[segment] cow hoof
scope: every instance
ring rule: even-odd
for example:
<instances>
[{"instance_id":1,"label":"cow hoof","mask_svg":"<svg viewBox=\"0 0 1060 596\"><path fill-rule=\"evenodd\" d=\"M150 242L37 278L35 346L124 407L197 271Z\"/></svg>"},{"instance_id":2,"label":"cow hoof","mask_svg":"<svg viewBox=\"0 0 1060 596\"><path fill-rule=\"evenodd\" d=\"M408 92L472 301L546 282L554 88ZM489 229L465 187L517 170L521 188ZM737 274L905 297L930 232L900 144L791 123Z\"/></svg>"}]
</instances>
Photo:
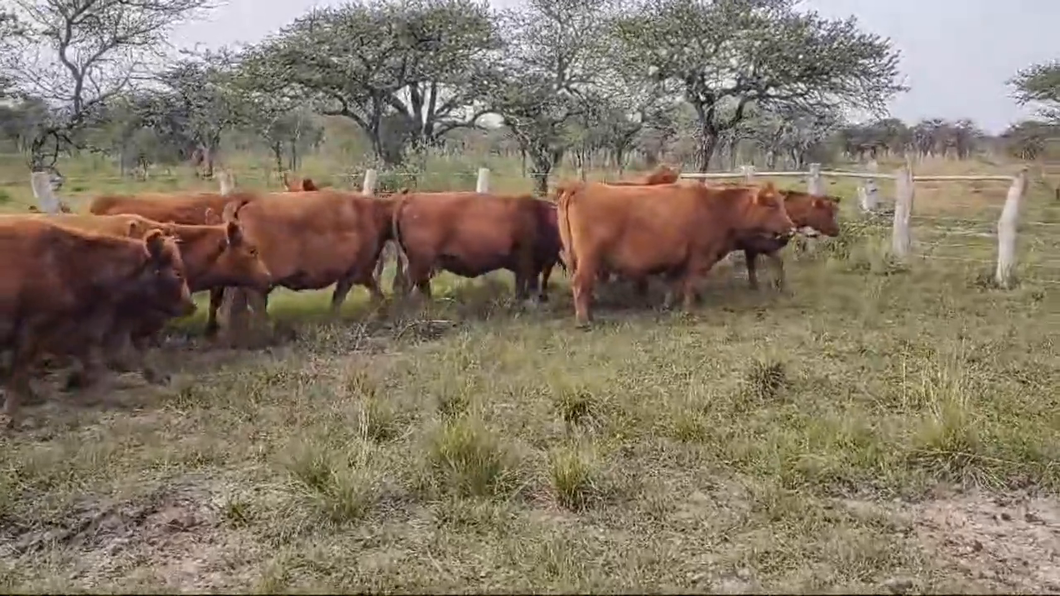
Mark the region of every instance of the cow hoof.
<instances>
[{"instance_id":1,"label":"cow hoof","mask_svg":"<svg viewBox=\"0 0 1060 596\"><path fill-rule=\"evenodd\" d=\"M70 392L71 391L84 390L89 384L89 380L86 374L81 371L75 371L68 375L64 384L64 391Z\"/></svg>"},{"instance_id":2,"label":"cow hoof","mask_svg":"<svg viewBox=\"0 0 1060 596\"><path fill-rule=\"evenodd\" d=\"M141 374L147 383L158 385L164 385L170 383L171 377L169 374L149 369L144 369Z\"/></svg>"},{"instance_id":3,"label":"cow hoof","mask_svg":"<svg viewBox=\"0 0 1060 596\"><path fill-rule=\"evenodd\" d=\"M209 339L215 338L217 336L219 329L219 325L215 323L213 324L208 324L204 329L204 336Z\"/></svg>"},{"instance_id":4,"label":"cow hoof","mask_svg":"<svg viewBox=\"0 0 1060 596\"><path fill-rule=\"evenodd\" d=\"M0 414L0 428L11 430L16 429L16 420L12 416L5 414Z\"/></svg>"}]
</instances>

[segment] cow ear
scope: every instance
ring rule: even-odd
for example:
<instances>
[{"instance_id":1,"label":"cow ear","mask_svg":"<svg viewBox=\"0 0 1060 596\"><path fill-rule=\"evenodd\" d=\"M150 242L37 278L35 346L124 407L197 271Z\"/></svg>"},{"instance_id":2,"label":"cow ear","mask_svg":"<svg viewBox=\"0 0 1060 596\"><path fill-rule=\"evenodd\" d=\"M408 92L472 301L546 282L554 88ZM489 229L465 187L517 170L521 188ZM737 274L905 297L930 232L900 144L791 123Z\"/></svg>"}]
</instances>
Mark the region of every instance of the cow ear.
<instances>
[{"instance_id":1,"label":"cow ear","mask_svg":"<svg viewBox=\"0 0 1060 596\"><path fill-rule=\"evenodd\" d=\"M207 206L204 216L204 220L205 224L210 225L215 225L221 223L221 219L213 209Z\"/></svg>"},{"instance_id":2,"label":"cow ear","mask_svg":"<svg viewBox=\"0 0 1060 596\"><path fill-rule=\"evenodd\" d=\"M139 222L132 220L128 222L126 236L132 238L143 237L143 234L137 233L140 226Z\"/></svg>"},{"instance_id":3,"label":"cow ear","mask_svg":"<svg viewBox=\"0 0 1060 596\"><path fill-rule=\"evenodd\" d=\"M236 215L239 209L242 205L240 201L231 201L225 205L221 217L223 222L228 222L236 220Z\"/></svg>"},{"instance_id":4,"label":"cow ear","mask_svg":"<svg viewBox=\"0 0 1060 596\"><path fill-rule=\"evenodd\" d=\"M164 233L160 230L150 230L144 237L144 243L151 257L156 260L160 260L162 256L164 247Z\"/></svg>"},{"instance_id":5,"label":"cow ear","mask_svg":"<svg viewBox=\"0 0 1060 596\"><path fill-rule=\"evenodd\" d=\"M226 226L226 237L229 246L238 246L241 242L243 238L242 228L238 222L234 220L228 220Z\"/></svg>"},{"instance_id":6,"label":"cow ear","mask_svg":"<svg viewBox=\"0 0 1060 596\"><path fill-rule=\"evenodd\" d=\"M812 201L811 205L813 209L821 209L825 208L825 205L823 201L819 198L814 198Z\"/></svg>"}]
</instances>

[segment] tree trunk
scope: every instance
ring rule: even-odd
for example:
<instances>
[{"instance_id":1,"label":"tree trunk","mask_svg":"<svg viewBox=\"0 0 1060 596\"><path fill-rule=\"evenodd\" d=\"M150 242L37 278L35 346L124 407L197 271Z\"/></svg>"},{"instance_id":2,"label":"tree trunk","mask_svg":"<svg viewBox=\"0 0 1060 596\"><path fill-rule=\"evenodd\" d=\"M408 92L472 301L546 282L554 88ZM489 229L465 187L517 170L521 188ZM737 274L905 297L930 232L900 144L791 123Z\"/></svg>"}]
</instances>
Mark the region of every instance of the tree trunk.
<instances>
[{"instance_id":1,"label":"tree trunk","mask_svg":"<svg viewBox=\"0 0 1060 596\"><path fill-rule=\"evenodd\" d=\"M538 197L543 197L548 195L548 181L553 165L553 161L546 155L538 154L532 156L534 171L532 175L534 182L534 191Z\"/></svg>"},{"instance_id":2,"label":"tree trunk","mask_svg":"<svg viewBox=\"0 0 1060 596\"><path fill-rule=\"evenodd\" d=\"M280 141L274 141L271 147L275 161L276 168L278 173L282 173L284 169L283 164L282 145Z\"/></svg>"},{"instance_id":3,"label":"tree trunk","mask_svg":"<svg viewBox=\"0 0 1060 596\"><path fill-rule=\"evenodd\" d=\"M698 168L699 173L705 173L709 172L710 160L714 156L719 140L717 132L712 132L704 127L697 152Z\"/></svg>"}]
</instances>

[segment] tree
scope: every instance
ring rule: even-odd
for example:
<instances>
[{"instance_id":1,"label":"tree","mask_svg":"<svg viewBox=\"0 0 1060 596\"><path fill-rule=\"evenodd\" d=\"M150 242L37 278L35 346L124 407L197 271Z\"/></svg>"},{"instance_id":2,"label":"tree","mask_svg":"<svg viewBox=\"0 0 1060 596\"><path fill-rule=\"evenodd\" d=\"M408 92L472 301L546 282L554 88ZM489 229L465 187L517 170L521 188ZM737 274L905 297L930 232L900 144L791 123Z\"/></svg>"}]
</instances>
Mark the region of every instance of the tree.
<instances>
[{"instance_id":1,"label":"tree","mask_svg":"<svg viewBox=\"0 0 1060 596\"><path fill-rule=\"evenodd\" d=\"M4 9L0 9L0 98L4 98L12 93L14 89L14 83L13 72L17 65L18 47L20 42L24 40L25 30L15 15Z\"/></svg>"},{"instance_id":2,"label":"tree","mask_svg":"<svg viewBox=\"0 0 1060 596\"><path fill-rule=\"evenodd\" d=\"M1021 106L1030 104L1037 105L1039 116L1056 123L1060 123L1060 60L1055 60L1051 62L1036 64L1018 72L1008 83L1014 90L1014 94L1017 101Z\"/></svg>"},{"instance_id":3,"label":"tree","mask_svg":"<svg viewBox=\"0 0 1060 596\"><path fill-rule=\"evenodd\" d=\"M778 157L785 155L789 158L791 165L797 170L806 169L808 157L824 143L838 129L841 122L840 115L833 110L828 110L817 112L791 105L779 105L772 110L759 112L750 122L749 135L766 155L766 168L775 169Z\"/></svg>"},{"instance_id":4,"label":"tree","mask_svg":"<svg viewBox=\"0 0 1060 596\"><path fill-rule=\"evenodd\" d=\"M51 121L42 129L32 143L31 169L53 167L61 149L70 145L78 145L78 135L98 114L108 100L131 86L145 72L148 58L159 55L171 28L209 6L210 0L12 0L15 13L24 27L26 42L10 75L21 91L41 99L54 108Z\"/></svg>"},{"instance_id":5,"label":"tree","mask_svg":"<svg viewBox=\"0 0 1060 596\"><path fill-rule=\"evenodd\" d=\"M1033 120L1024 120L1009 127L1000 137L1009 153L1016 158L1030 161L1037 160L1045 154L1048 144L1052 141L1060 140L1060 125L1051 124Z\"/></svg>"},{"instance_id":6,"label":"tree","mask_svg":"<svg viewBox=\"0 0 1060 596\"><path fill-rule=\"evenodd\" d=\"M390 165L401 161L405 144L429 145L438 143L442 135L455 128L473 126L485 110L474 105L491 70L492 54L501 44L487 4L476 0L389 0L383 4L348 3L336 8L315 9L257 48L244 67L261 83L279 89L293 87L319 105L322 114L348 117L367 133L377 157Z\"/></svg>"},{"instance_id":7,"label":"tree","mask_svg":"<svg viewBox=\"0 0 1060 596\"><path fill-rule=\"evenodd\" d=\"M747 108L754 103L766 108L789 103L813 111L828 106L846 105L880 112L892 96L905 88L897 83L899 56L887 39L861 31L855 18L828 20L813 12L796 12L794 0L649 0L621 20L617 28L624 52L642 65L640 71L684 97L695 110L699 126L699 169L706 172L722 133L747 118ZM730 111L725 118L720 114L727 106Z\"/></svg>"},{"instance_id":8,"label":"tree","mask_svg":"<svg viewBox=\"0 0 1060 596\"><path fill-rule=\"evenodd\" d=\"M158 79L164 88L155 107L160 107L165 117L176 118L178 125L186 131L202 160L204 177L212 177L215 162L223 133L245 123L248 119L246 99L241 90L236 86L233 72L234 58L231 53L224 50L218 52L207 52L197 57L185 58L160 74Z\"/></svg>"},{"instance_id":9,"label":"tree","mask_svg":"<svg viewBox=\"0 0 1060 596\"><path fill-rule=\"evenodd\" d=\"M486 102L490 109L501 116L522 150L531 160L536 193L546 194L549 174L571 146L570 126L575 119L591 112L599 98L594 89L605 66L606 48L602 34L611 6L601 0L528 0L524 7L502 14L504 37L509 42L497 75L486 93Z\"/></svg>"}]
</instances>

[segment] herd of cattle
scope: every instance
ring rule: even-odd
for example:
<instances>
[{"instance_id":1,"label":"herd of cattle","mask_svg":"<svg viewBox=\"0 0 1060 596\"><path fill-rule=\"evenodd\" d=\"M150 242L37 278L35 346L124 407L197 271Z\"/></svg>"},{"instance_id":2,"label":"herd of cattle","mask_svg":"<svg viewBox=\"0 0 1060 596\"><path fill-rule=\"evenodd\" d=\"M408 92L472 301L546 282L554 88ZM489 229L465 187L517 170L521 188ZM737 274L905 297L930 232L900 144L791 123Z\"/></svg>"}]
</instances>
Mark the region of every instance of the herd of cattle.
<instances>
[{"instance_id":1,"label":"herd of cattle","mask_svg":"<svg viewBox=\"0 0 1060 596\"><path fill-rule=\"evenodd\" d=\"M285 180L287 192L182 193L97 196L86 213L0 215L0 338L9 357L2 424L14 425L21 397L30 393L30 379L45 359L66 358L74 366L69 385L85 387L97 382L107 370L139 370L149 382L162 382L167 377L147 364L144 353L169 319L192 314L194 292L210 291L207 336L219 331L218 311L225 288L237 288L255 318L267 323L267 300L271 289L313 290L335 285L330 307L337 312L354 284L366 287L374 303L384 299L378 280L389 245L396 256L395 296L405 297L414 286L423 297L430 298L430 280L439 269L470 278L503 268L514 273L516 297L536 302L546 300L550 273L557 263L569 272L578 325L589 324L594 286L615 274L632 282L643 297L649 277L661 275L670 286L667 303L680 296L686 308L694 301L696 283L728 252L744 250L751 287L756 287L755 260L762 253L775 265L777 285L783 285L783 266L778 253L795 233L837 235L838 199L763 186L707 185L678 179L678 172L664 165L641 180L607 183L575 181L558 185L553 200L466 192L402 192L380 197L316 187L310 179Z\"/></svg>"}]
</instances>

